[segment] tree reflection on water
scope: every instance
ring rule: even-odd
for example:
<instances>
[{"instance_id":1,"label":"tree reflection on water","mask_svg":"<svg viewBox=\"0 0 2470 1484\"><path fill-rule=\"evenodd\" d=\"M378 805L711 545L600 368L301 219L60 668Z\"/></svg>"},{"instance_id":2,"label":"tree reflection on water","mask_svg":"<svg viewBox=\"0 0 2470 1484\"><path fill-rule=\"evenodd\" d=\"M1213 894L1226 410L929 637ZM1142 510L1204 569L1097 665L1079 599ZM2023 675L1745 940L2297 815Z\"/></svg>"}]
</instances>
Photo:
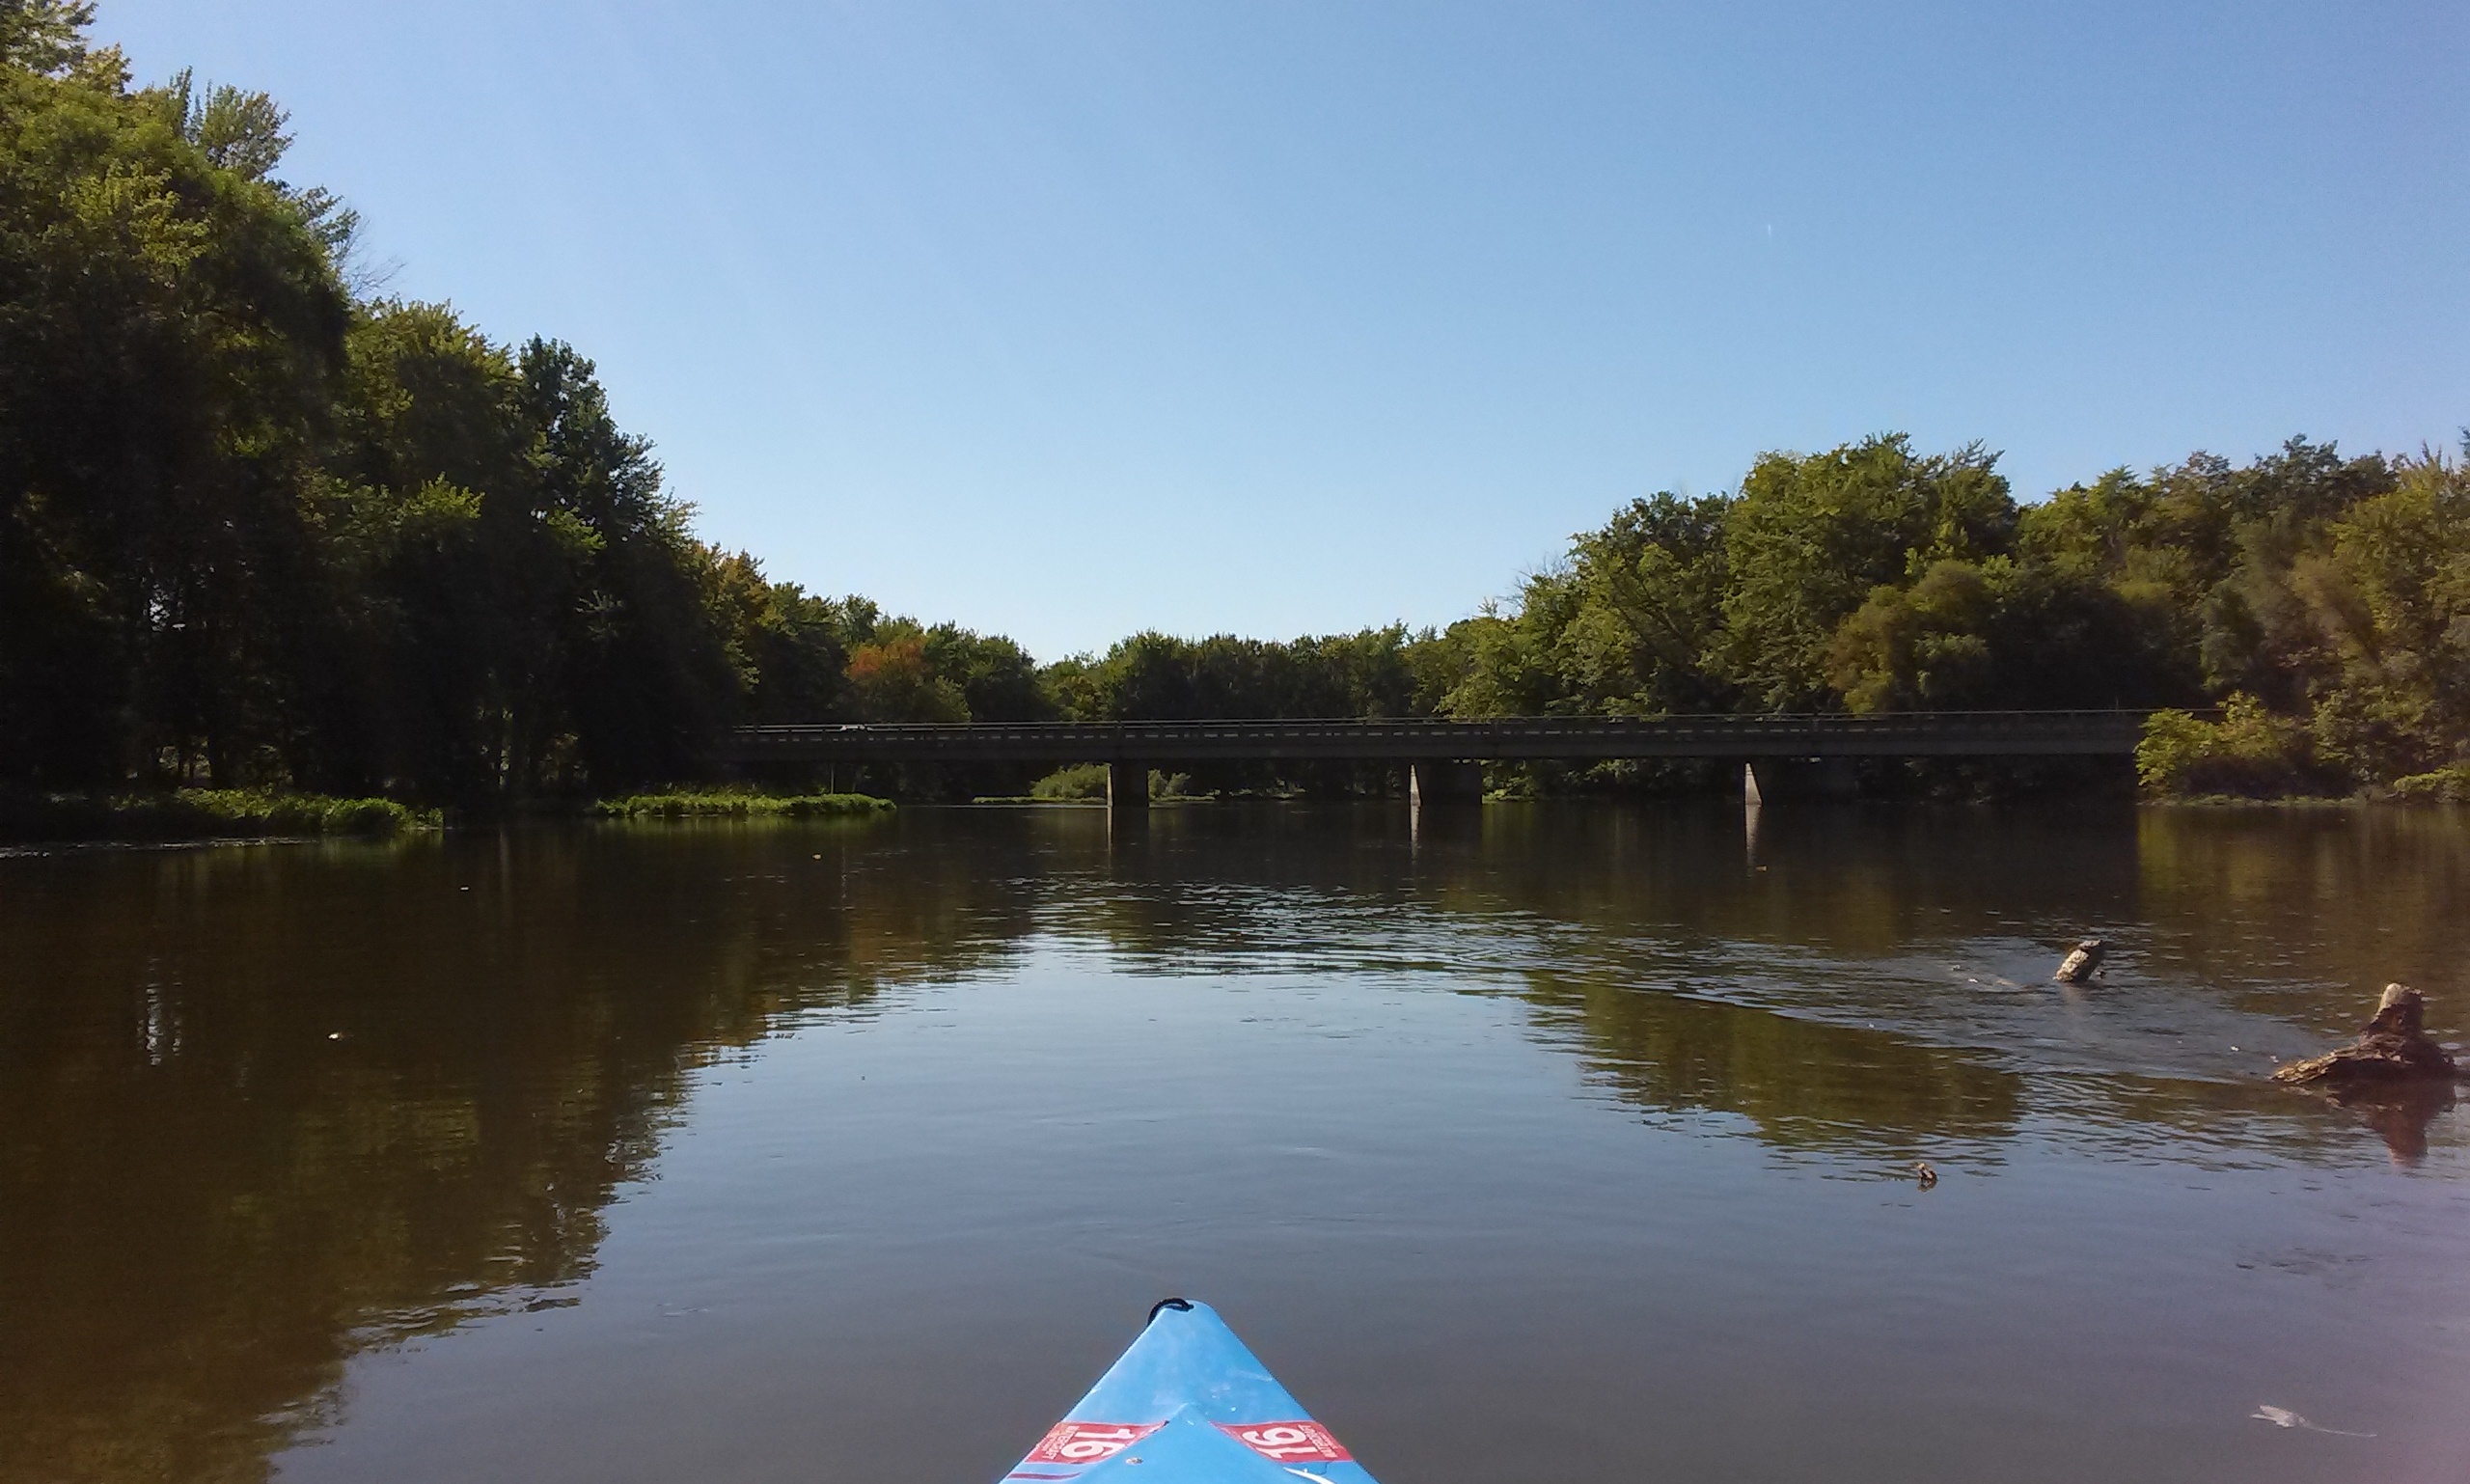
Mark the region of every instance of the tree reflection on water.
<instances>
[{"instance_id":1,"label":"tree reflection on water","mask_svg":"<svg viewBox=\"0 0 2470 1484\"><path fill-rule=\"evenodd\" d=\"M1412 818L1399 809L1162 811L1142 835L1111 837L1095 811L918 812L880 824L608 828L409 844L94 853L0 862L0 1291L11 1296L0 1363L0 1480L263 1478L270 1455L324 1417L349 1357L509 1308L550 1304L592 1270L611 1200L658 1152L700 1069L814 1019L884 1014L887 988L999 976L1042 942L1094 948L1122 973L1364 975L1523 1002L1533 1034L1578 1057L1600 1087L1647 1114L1743 1131L1780 1150L1882 1164L1955 1152L1987 1161L2035 1124L2071 1121L2159 1158L2320 1158L2360 1137L2351 1116L2262 1085L2260 1047L2343 1033L2387 977L2429 984L2438 1026L2458 1024L2453 985L2470 862L2459 823L2435 815L2127 813L2091 818L1768 811L1753 843L1736 811L1497 808ZM2045 983L2050 948L2091 927L2123 941L2125 968L2072 1004ZM2359 1112L2401 1160L2455 1137L2450 1098Z\"/></svg>"}]
</instances>

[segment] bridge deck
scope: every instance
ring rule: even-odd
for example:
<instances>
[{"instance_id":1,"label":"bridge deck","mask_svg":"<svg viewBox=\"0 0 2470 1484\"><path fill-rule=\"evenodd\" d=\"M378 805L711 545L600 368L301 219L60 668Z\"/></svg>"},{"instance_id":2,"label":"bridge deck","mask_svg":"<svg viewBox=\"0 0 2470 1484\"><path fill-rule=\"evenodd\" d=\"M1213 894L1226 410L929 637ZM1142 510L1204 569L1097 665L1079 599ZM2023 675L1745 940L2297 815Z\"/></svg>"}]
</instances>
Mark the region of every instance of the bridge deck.
<instances>
[{"instance_id":1,"label":"bridge deck","mask_svg":"<svg viewBox=\"0 0 2470 1484\"><path fill-rule=\"evenodd\" d=\"M1874 716L1819 715L1688 716L1650 720L1583 717L1361 720L1258 720L1180 722L818 725L741 728L725 744L723 756L729 761L937 762L1053 762L1260 760L1570 759L1914 756L2127 756L2140 736L2145 713L2137 711L2011 711Z\"/></svg>"}]
</instances>

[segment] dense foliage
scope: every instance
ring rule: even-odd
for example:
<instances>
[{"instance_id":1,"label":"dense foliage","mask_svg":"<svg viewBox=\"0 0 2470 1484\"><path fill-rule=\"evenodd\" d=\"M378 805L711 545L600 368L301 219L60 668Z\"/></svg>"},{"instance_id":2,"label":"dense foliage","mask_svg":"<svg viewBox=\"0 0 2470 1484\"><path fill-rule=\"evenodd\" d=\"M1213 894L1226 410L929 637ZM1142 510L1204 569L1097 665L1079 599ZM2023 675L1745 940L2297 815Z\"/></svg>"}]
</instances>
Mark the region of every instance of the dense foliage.
<instances>
[{"instance_id":1,"label":"dense foliage","mask_svg":"<svg viewBox=\"0 0 2470 1484\"><path fill-rule=\"evenodd\" d=\"M590 362L563 343L498 344L444 306L383 297L355 285L352 214L329 194L282 179L287 117L266 96L177 79L138 89L117 50L88 46L83 0L0 0L0 785L23 790L268 787L478 805L549 792L615 793L695 778L721 728L765 721L1276 717L2232 705L2157 723L2139 766L2155 789L2264 792L2389 783L2433 796L2470 790L2470 484L2445 456L2346 458L2301 440L2242 469L2205 454L2143 477L2122 470L2022 506L1981 446L1932 456L1890 435L1813 455L1765 454L1731 495L1636 500L1504 601L1440 633L1392 627L1282 643L1146 634L1042 668L1012 641L886 615L865 598L822 598L700 541L645 441L618 428ZM1383 769L1220 768L1205 786L1387 787ZM935 790L953 781L921 772L873 782Z\"/></svg>"},{"instance_id":2,"label":"dense foliage","mask_svg":"<svg viewBox=\"0 0 2470 1484\"><path fill-rule=\"evenodd\" d=\"M1445 705L1463 714L1818 709L1860 712L2040 707L2229 707L2219 721L2184 714L2159 720L2140 760L2146 783L2162 791L2278 793L2393 783L2470 762L2470 471L2444 455L2345 457L2300 439L2242 469L2209 454L2141 477L2122 469L2021 507L1979 448L1922 457L1902 437L1880 437L1814 456L1766 455L1736 493L1688 503L1666 494L1634 503L1603 530L1578 537L1566 562L1526 581L1512 605L1452 627L1467 664Z\"/></svg>"},{"instance_id":3,"label":"dense foliage","mask_svg":"<svg viewBox=\"0 0 2470 1484\"><path fill-rule=\"evenodd\" d=\"M472 803L545 790L619 787L692 774L717 728L744 719L1045 714L1036 667L1010 642L885 618L864 601L824 602L699 542L644 441L618 428L590 363L563 344L496 344L447 308L355 294L348 268L354 219L331 196L280 179L286 115L265 96L190 82L132 90L122 56L81 41L90 7L54 0L0 0L0 781L52 789L189 783L399 794Z\"/></svg>"}]
</instances>

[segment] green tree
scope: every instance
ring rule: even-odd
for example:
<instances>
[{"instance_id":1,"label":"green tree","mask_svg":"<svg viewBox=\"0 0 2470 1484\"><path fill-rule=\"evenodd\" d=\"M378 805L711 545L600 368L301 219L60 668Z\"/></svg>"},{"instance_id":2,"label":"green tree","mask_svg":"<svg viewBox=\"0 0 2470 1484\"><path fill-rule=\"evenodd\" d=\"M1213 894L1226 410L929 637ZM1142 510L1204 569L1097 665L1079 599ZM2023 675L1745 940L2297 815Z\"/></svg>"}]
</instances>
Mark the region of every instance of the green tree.
<instances>
[{"instance_id":1,"label":"green tree","mask_svg":"<svg viewBox=\"0 0 2470 1484\"><path fill-rule=\"evenodd\" d=\"M61 784L104 782L157 765L240 783L282 769L292 737L293 594L303 590L311 553L298 496L310 475L351 310L325 232L333 207L266 178L280 146L261 140L246 170L219 166L202 143L185 103L161 90L130 93L117 53L83 50L84 6L18 4L0 14L0 47L16 66L0 68L0 709L8 771Z\"/></svg>"},{"instance_id":2,"label":"green tree","mask_svg":"<svg viewBox=\"0 0 2470 1484\"><path fill-rule=\"evenodd\" d=\"M1910 587L1881 586L1840 626L1829 646L1829 680L1854 713L1953 709L2058 709L2187 705L2199 699L2190 668L2154 626L2154 613L2093 575L2061 563L2001 556L1978 563L1946 560L1933 563Z\"/></svg>"},{"instance_id":3,"label":"green tree","mask_svg":"<svg viewBox=\"0 0 2470 1484\"><path fill-rule=\"evenodd\" d=\"M566 628L593 535L579 518L540 498L540 452L514 357L442 307L385 301L368 307L355 324L317 509L329 534L337 660L328 696L336 771L355 766L393 787L477 803L537 786L571 726L563 701Z\"/></svg>"},{"instance_id":4,"label":"green tree","mask_svg":"<svg viewBox=\"0 0 2470 1484\"><path fill-rule=\"evenodd\" d=\"M742 677L741 722L761 725L841 720L850 716L847 674L848 656L835 606L793 584L767 581L758 563L747 553L727 555L712 551L714 603L728 637L729 650Z\"/></svg>"},{"instance_id":5,"label":"green tree","mask_svg":"<svg viewBox=\"0 0 2470 1484\"><path fill-rule=\"evenodd\" d=\"M539 516L546 522L569 521L583 536L564 642L566 707L573 723L576 756L592 786L604 790L690 774L718 729L731 720L740 681L712 604L716 596L708 558L691 535L691 507L668 494L647 442L618 429L591 363L564 344L535 338L518 356L519 404L535 441Z\"/></svg>"},{"instance_id":6,"label":"green tree","mask_svg":"<svg viewBox=\"0 0 2470 1484\"><path fill-rule=\"evenodd\" d=\"M0 0L0 66L40 75L57 75L77 66L89 56L83 34L95 16L92 0Z\"/></svg>"},{"instance_id":7,"label":"green tree","mask_svg":"<svg viewBox=\"0 0 2470 1484\"><path fill-rule=\"evenodd\" d=\"M985 636L946 622L927 629L922 636L923 654L933 673L955 688L963 699L968 718L984 721L1021 722L1052 719L1057 711L1034 659L1015 642L1003 636Z\"/></svg>"},{"instance_id":8,"label":"green tree","mask_svg":"<svg viewBox=\"0 0 2470 1484\"><path fill-rule=\"evenodd\" d=\"M2329 528L2329 549L2300 556L2291 577L2317 643L2307 660L2314 741L2324 756L2362 782L2385 783L2470 763L2470 475L2461 463L2430 454L2399 463L2396 487L2351 504Z\"/></svg>"},{"instance_id":9,"label":"green tree","mask_svg":"<svg viewBox=\"0 0 2470 1484\"><path fill-rule=\"evenodd\" d=\"M1945 455L1918 456L1903 434L1878 436L1818 455L1767 454L1756 462L1725 520L1724 632L1715 646L1721 671L1755 708L1781 711L1825 709L1841 701L1828 681L1828 657L1837 627L1880 587L1912 582L1939 561L1977 562L2008 551L2018 517L2007 481L1993 470L1995 457L1976 444Z\"/></svg>"}]
</instances>

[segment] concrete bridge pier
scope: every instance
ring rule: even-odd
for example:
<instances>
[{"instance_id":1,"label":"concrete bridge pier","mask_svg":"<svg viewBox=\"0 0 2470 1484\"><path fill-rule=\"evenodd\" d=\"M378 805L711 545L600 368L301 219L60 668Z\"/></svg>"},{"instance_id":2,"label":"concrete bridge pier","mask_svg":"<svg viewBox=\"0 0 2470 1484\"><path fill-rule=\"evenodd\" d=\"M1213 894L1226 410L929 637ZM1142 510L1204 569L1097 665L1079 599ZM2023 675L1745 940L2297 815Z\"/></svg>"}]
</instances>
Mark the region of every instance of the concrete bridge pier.
<instances>
[{"instance_id":1,"label":"concrete bridge pier","mask_svg":"<svg viewBox=\"0 0 2470 1484\"><path fill-rule=\"evenodd\" d=\"M1419 759L1412 762L1410 768L1410 795L1413 806L1419 809L1427 804L1449 803L1480 803L1483 795L1482 764L1478 761L1455 759Z\"/></svg>"},{"instance_id":2,"label":"concrete bridge pier","mask_svg":"<svg viewBox=\"0 0 2470 1484\"><path fill-rule=\"evenodd\" d=\"M1150 768L1147 762L1115 761L1108 763L1108 806L1111 811L1145 811L1150 807L1149 779Z\"/></svg>"}]
</instances>

